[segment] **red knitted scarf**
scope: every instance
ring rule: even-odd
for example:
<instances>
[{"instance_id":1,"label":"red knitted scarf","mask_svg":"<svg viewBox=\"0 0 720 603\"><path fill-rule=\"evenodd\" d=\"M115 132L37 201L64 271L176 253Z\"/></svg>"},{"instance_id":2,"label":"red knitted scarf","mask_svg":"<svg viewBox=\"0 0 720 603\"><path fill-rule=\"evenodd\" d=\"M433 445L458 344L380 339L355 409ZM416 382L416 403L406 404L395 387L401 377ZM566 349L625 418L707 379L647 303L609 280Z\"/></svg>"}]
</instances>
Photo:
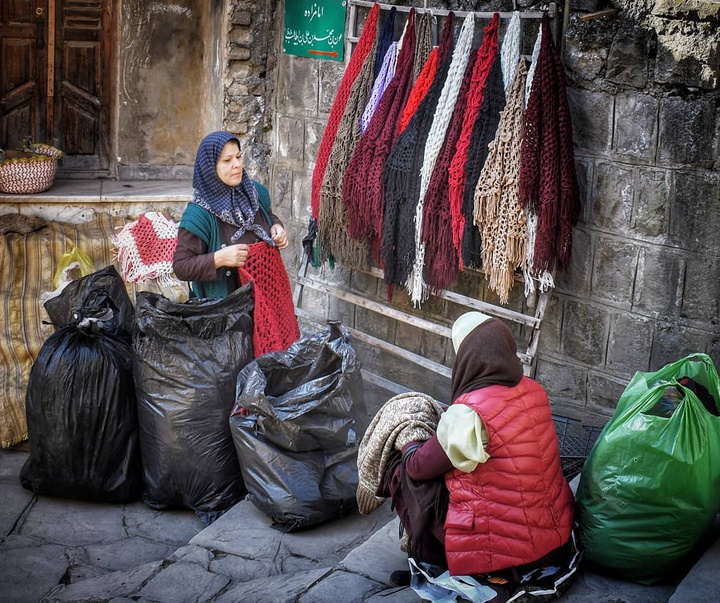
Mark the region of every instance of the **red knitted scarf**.
<instances>
[{"instance_id":1,"label":"red knitted scarf","mask_svg":"<svg viewBox=\"0 0 720 603\"><path fill-rule=\"evenodd\" d=\"M570 113L566 94L564 68L558 51L553 42L548 19L546 14L542 21L542 32L541 45L525 117L525 132L521 152L519 184L521 206L530 209L538 218L533 260L534 275L541 274L544 270L553 271L556 261L562 269L569 267L572 239L572 227L577 224L580 211L580 198L575 166Z\"/></svg>"},{"instance_id":2,"label":"red knitted scarf","mask_svg":"<svg viewBox=\"0 0 720 603\"><path fill-rule=\"evenodd\" d=\"M460 135L457 142L455 154L452 158L448 172L448 185L454 247L458 256L459 267L463 268L461 250L461 246L465 220L462 210L465 179L465 167L473 129L483 100L486 80L498 52L499 15L496 13L484 31L483 39L474 68Z\"/></svg>"},{"instance_id":3,"label":"red knitted scarf","mask_svg":"<svg viewBox=\"0 0 720 603\"><path fill-rule=\"evenodd\" d=\"M254 326L253 339L255 358L267 353L286 349L299 338L300 334L295 312L290 285L280 252L277 247L271 246L264 242L249 244L249 252L243 267L238 269L242 286L253 280L254 302Z\"/></svg>"},{"instance_id":4,"label":"red knitted scarf","mask_svg":"<svg viewBox=\"0 0 720 603\"><path fill-rule=\"evenodd\" d=\"M384 208L384 198L382 182L383 167L395 136L398 117L406 101L412 80L412 70L415 48L414 9L411 9L401 51L398 60L395 74L382 96L377 108L349 161L343 183L343 197L347 211L349 236L357 240L366 242L372 258L379 264Z\"/></svg>"},{"instance_id":5,"label":"red knitted scarf","mask_svg":"<svg viewBox=\"0 0 720 603\"><path fill-rule=\"evenodd\" d=\"M467 97L475 64L480 50L472 54L466 68L446 137L435 164L426 194L423 208L422 239L425 243L424 279L431 292L436 292L447 287L456 277L458 270L458 255L454 250L450 208L447 202L448 188L447 172L459 137L466 107Z\"/></svg>"},{"instance_id":6,"label":"red knitted scarf","mask_svg":"<svg viewBox=\"0 0 720 603\"><path fill-rule=\"evenodd\" d=\"M409 97L401 115L398 130L398 134L402 132L407 126L434 80L438 65L439 47L435 46L431 51L429 56L412 89Z\"/></svg>"},{"instance_id":7,"label":"red knitted scarf","mask_svg":"<svg viewBox=\"0 0 720 603\"><path fill-rule=\"evenodd\" d=\"M352 86L364 63L366 57L375 43L377 24L380 7L376 2L370 11L363 30L343 76L330 113L319 149L313 174L311 189L311 205L312 217L317 219L319 214L320 194L322 183L339 125L351 92Z\"/></svg>"}]
</instances>

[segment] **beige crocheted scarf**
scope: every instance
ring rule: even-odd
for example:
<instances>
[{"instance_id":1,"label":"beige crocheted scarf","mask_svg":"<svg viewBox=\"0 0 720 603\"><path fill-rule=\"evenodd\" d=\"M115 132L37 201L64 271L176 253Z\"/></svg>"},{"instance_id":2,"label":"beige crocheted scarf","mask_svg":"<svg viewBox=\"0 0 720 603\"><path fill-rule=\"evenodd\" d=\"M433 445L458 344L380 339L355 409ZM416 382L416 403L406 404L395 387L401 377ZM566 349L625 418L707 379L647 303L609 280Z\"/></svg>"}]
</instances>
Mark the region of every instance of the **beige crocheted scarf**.
<instances>
[{"instance_id":1,"label":"beige crocheted scarf","mask_svg":"<svg viewBox=\"0 0 720 603\"><path fill-rule=\"evenodd\" d=\"M372 420L359 445L358 452L358 477L359 481L356 497L360 513L366 515L379 508L386 499L375 495L393 450L401 451L404 445L413 441L425 441L435 433L440 416L443 411L442 405L428 395L417 392L408 392L390 398L380 409Z\"/></svg>"},{"instance_id":2,"label":"beige crocheted scarf","mask_svg":"<svg viewBox=\"0 0 720 603\"><path fill-rule=\"evenodd\" d=\"M523 136L524 94L527 71L522 58L517 67L506 105L502 113L494 140L490 143L488 156L475 189L474 204L474 222L482 234L482 269L489 281L489 287L498 294L501 304L507 304L514 281L515 268L525 269L526 263L527 223L526 214L518 204L519 186L520 154Z\"/></svg>"}]
</instances>

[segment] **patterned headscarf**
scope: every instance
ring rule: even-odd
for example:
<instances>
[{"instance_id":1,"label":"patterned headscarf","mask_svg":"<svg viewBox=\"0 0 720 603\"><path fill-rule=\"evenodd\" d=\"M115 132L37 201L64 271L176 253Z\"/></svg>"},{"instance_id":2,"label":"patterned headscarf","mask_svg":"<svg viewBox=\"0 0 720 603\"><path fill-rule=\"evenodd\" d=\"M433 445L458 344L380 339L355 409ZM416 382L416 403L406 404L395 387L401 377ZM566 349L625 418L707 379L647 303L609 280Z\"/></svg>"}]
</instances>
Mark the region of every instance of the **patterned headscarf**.
<instances>
[{"instance_id":1,"label":"patterned headscarf","mask_svg":"<svg viewBox=\"0 0 720 603\"><path fill-rule=\"evenodd\" d=\"M270 236L262 226L254 222L259 208L259 198L256 188L244 168L241 183L235 187L224 183L217 174L216 166L224 146L230 141L235 141L240 149L240 142L231 132L217 131L206 136L200 144L196 158L193 177L194 196L192 201L223 221L236 227L237 231L231 236L231 243L235 243L246 231L252 231L261 239L275 246Z\"/></svg>"}]
</instances>

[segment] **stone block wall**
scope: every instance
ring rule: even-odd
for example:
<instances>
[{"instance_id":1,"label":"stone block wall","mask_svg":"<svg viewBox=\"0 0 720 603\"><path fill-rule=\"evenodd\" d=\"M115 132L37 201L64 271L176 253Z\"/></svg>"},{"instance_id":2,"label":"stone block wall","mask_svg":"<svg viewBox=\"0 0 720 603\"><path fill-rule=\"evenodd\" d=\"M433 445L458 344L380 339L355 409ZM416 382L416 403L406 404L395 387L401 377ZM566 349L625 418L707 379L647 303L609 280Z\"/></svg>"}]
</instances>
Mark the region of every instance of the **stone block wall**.
<instances>
[{"instance_id":1,"label":"stone block wall","mask_svg":"<svg viewBox=\"0 0 720 603\"><path fill-rule=\"evenodd\" d=\"M720 366L720 238L717 233L720 225L720 3L709 0L613 0L617 13L596 18L601 3L573 1L563 45L576 149L576 165L583 198L583 213L574 237L571 268L558 276L541 332L536 378L547 388L557 412L599 424L611 414L619 396L634 372L656 369L691 352L707 352ZM227 125L246 126L253 157L267 174L275 206L289 230L293 244L283 254L291 279L297 273L309 214L312 173L323 130L345 68L342 63L290 56L281 53L282 2L238 2L231 3L228 82L225 97L225 120ZM326 295L306 290L304 304L322 324L326 318L338 318L445 363L453 361L448 342L419 334L383 316L353 308ZM392 299L393 306L450 323L462 310L449 302L433 298L416 311L402 291ZM383 283L348 277L346 270L320 268L324 278L352 287L377 300L388 300ZM479 275L465 272L453 290L498 304ZM512 10L512 2L431 2L430 7L461 10ZM410 383L430 393L440 392L447 384L426 373L406 375ZM368 349L366 360L402 374L410 371L405 364ZM510 308L532 313L518 286L512 291ZM265 28L274 13L276 26L273 41ZM272 43L263 56L262 42Z\"/></svg>"}]
</instances>

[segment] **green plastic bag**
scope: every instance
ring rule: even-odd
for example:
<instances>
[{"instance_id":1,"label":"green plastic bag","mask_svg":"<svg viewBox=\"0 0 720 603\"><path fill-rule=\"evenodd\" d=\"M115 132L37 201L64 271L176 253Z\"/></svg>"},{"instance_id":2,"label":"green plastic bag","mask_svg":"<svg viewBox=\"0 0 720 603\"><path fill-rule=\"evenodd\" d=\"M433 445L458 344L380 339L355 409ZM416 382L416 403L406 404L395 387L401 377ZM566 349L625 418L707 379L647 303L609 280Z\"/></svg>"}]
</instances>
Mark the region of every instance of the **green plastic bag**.
<instances>
[{"instance_id":1,"label":"green plastic bag","mask_svg":"<svg viewBox=\"0 0 720 603\"><path fill-rule=\"evenodd\" d=\"M651 373L636 373L620 398L615 413L600 434L585 463L576 494L576 517L580 541L585 551L585 560L623 579L648 584L676 578L688 568L684 565L709 528L720 507L720 417L715 416L720 405L720 390L717 370L707 354L694 354ZM689 378L706 389L710 396L703 395L713 412L709 411L693 390L678 383L681 378Z\"/></svg>"}]
</instances>

